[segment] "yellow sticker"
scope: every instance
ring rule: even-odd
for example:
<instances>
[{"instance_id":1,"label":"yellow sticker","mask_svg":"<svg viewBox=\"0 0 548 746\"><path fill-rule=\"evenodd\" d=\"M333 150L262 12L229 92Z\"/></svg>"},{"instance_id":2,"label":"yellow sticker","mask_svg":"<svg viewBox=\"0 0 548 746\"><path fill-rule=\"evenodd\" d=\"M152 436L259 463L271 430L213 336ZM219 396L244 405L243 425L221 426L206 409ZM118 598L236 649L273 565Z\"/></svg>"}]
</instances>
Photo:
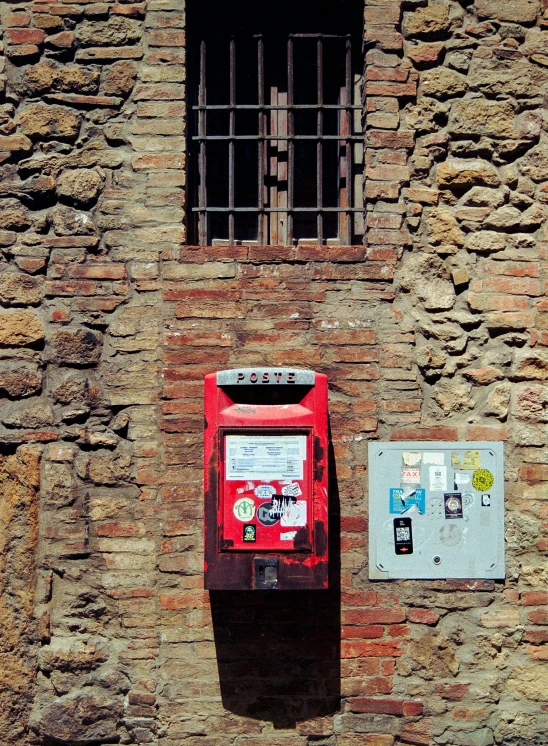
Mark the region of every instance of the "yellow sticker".
<instances>
[{"instance_id":1,"label":"yellow sticker","mask_svg":"<svg viewBox=\"0 0 548 746\"><path fill-rule=\"evenodd\" d=\"M455 469L464 469L463 464L458 455L453 453L451 456L451 464L454 470Z\"/></svg>"},{"instance_id":2,"label":"yellow sticker","mask_svg":"<svg viewBox=\"0 0 548 746\"><path fill-rule=\"evenodd\" d=\"M464 464L463 466L464 470L475 470L480 468L480 450L470 450L465 452L464 459Z\"/></svg>"},{"instance_id":3,"label":"yellow sticker","mask_svg":"<svg viewBox=\"0 0 548 746\"><path fill-rule=\"evenodd\" d=\"M472 480L472 484L474 488L478 491L485 491L491 489L494 483L494 477L492 473L487 469L479 468L474 472Z\"/></svg>"}]
</instances>

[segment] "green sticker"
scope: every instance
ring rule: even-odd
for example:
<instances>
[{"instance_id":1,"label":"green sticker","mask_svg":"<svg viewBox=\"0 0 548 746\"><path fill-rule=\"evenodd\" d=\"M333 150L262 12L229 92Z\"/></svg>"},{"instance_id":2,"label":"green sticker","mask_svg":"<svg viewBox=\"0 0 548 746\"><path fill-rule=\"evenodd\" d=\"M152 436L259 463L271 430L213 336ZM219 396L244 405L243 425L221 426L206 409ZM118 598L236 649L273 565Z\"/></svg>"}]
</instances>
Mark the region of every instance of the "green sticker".
<instances>
[{"instance_id":1,"label":"green sticker","mask_svg":"<svg viewBox=\"0 0 548 746\"><path fill-rule=\"evenodd\" d=\"M491 489L494 483L494 477L492 473L488 470L483 468L479 468L474 472L472 480L472 484L474 488L478 491L485 491Z\"/></svg>"}]
</instances>

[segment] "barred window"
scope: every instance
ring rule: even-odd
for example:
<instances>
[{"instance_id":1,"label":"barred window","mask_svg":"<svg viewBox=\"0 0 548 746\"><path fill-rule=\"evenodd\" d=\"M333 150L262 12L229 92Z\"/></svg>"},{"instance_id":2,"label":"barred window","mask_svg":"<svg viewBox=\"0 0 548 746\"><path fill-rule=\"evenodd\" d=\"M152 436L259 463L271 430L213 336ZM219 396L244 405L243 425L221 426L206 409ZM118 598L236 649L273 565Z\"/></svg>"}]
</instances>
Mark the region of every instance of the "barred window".
<instances>
[{"instance_id":1,"label":"barred window","mask_svg":"<svg viewBox=\"0 0 548 746\"><path fill-rule=\"evenodd\" d=\"M250 243L275 245L316 244L350 244L363 242L363 146L361 89L363 70L362 43L363 3L352 0L332 0L331 4L300 0L281 0L272 6L273 18L258 9L258 2L193 1L188 14L189 46L189 235L191 242L203 245Z\"/></svg>"}]
</instances>

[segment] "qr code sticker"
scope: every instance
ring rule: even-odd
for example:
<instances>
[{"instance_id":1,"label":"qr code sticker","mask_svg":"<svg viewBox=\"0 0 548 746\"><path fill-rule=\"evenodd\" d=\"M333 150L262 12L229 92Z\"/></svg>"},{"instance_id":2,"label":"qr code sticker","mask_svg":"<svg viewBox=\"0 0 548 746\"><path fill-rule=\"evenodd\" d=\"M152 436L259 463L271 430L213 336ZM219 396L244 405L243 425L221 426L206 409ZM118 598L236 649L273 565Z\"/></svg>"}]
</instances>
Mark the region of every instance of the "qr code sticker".
<instances>
[{"instance_id":1,"label":"qr code sticker","mask_svg":"<svg viewBox=\"0 0 548 746\"><path fill-rule=\"evenodd\" d=\"M396 527L396 540L399 542L410 542L410 527Z\"/></svg>"}]
</instances>

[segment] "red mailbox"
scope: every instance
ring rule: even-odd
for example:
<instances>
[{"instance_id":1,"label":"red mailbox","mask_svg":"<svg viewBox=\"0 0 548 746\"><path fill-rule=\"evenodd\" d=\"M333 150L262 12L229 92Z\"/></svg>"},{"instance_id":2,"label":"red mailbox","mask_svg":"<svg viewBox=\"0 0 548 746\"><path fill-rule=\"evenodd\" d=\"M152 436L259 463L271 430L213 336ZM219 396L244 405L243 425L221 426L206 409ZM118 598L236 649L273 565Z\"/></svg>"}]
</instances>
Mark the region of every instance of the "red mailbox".
<instances>
[{"instance_id":1,"label":"red mailbox","mask_svg":"<svg viewBox=\"0 0 548 746\"><path fill-rule=\"evenodd\" d=\"M325 375L306 370L281 368L243 368L212 373L205 378L205 588L211 590L234 589L320 589L328 586L327 406L327 380Z\"/></svg>"}]
</instances>

